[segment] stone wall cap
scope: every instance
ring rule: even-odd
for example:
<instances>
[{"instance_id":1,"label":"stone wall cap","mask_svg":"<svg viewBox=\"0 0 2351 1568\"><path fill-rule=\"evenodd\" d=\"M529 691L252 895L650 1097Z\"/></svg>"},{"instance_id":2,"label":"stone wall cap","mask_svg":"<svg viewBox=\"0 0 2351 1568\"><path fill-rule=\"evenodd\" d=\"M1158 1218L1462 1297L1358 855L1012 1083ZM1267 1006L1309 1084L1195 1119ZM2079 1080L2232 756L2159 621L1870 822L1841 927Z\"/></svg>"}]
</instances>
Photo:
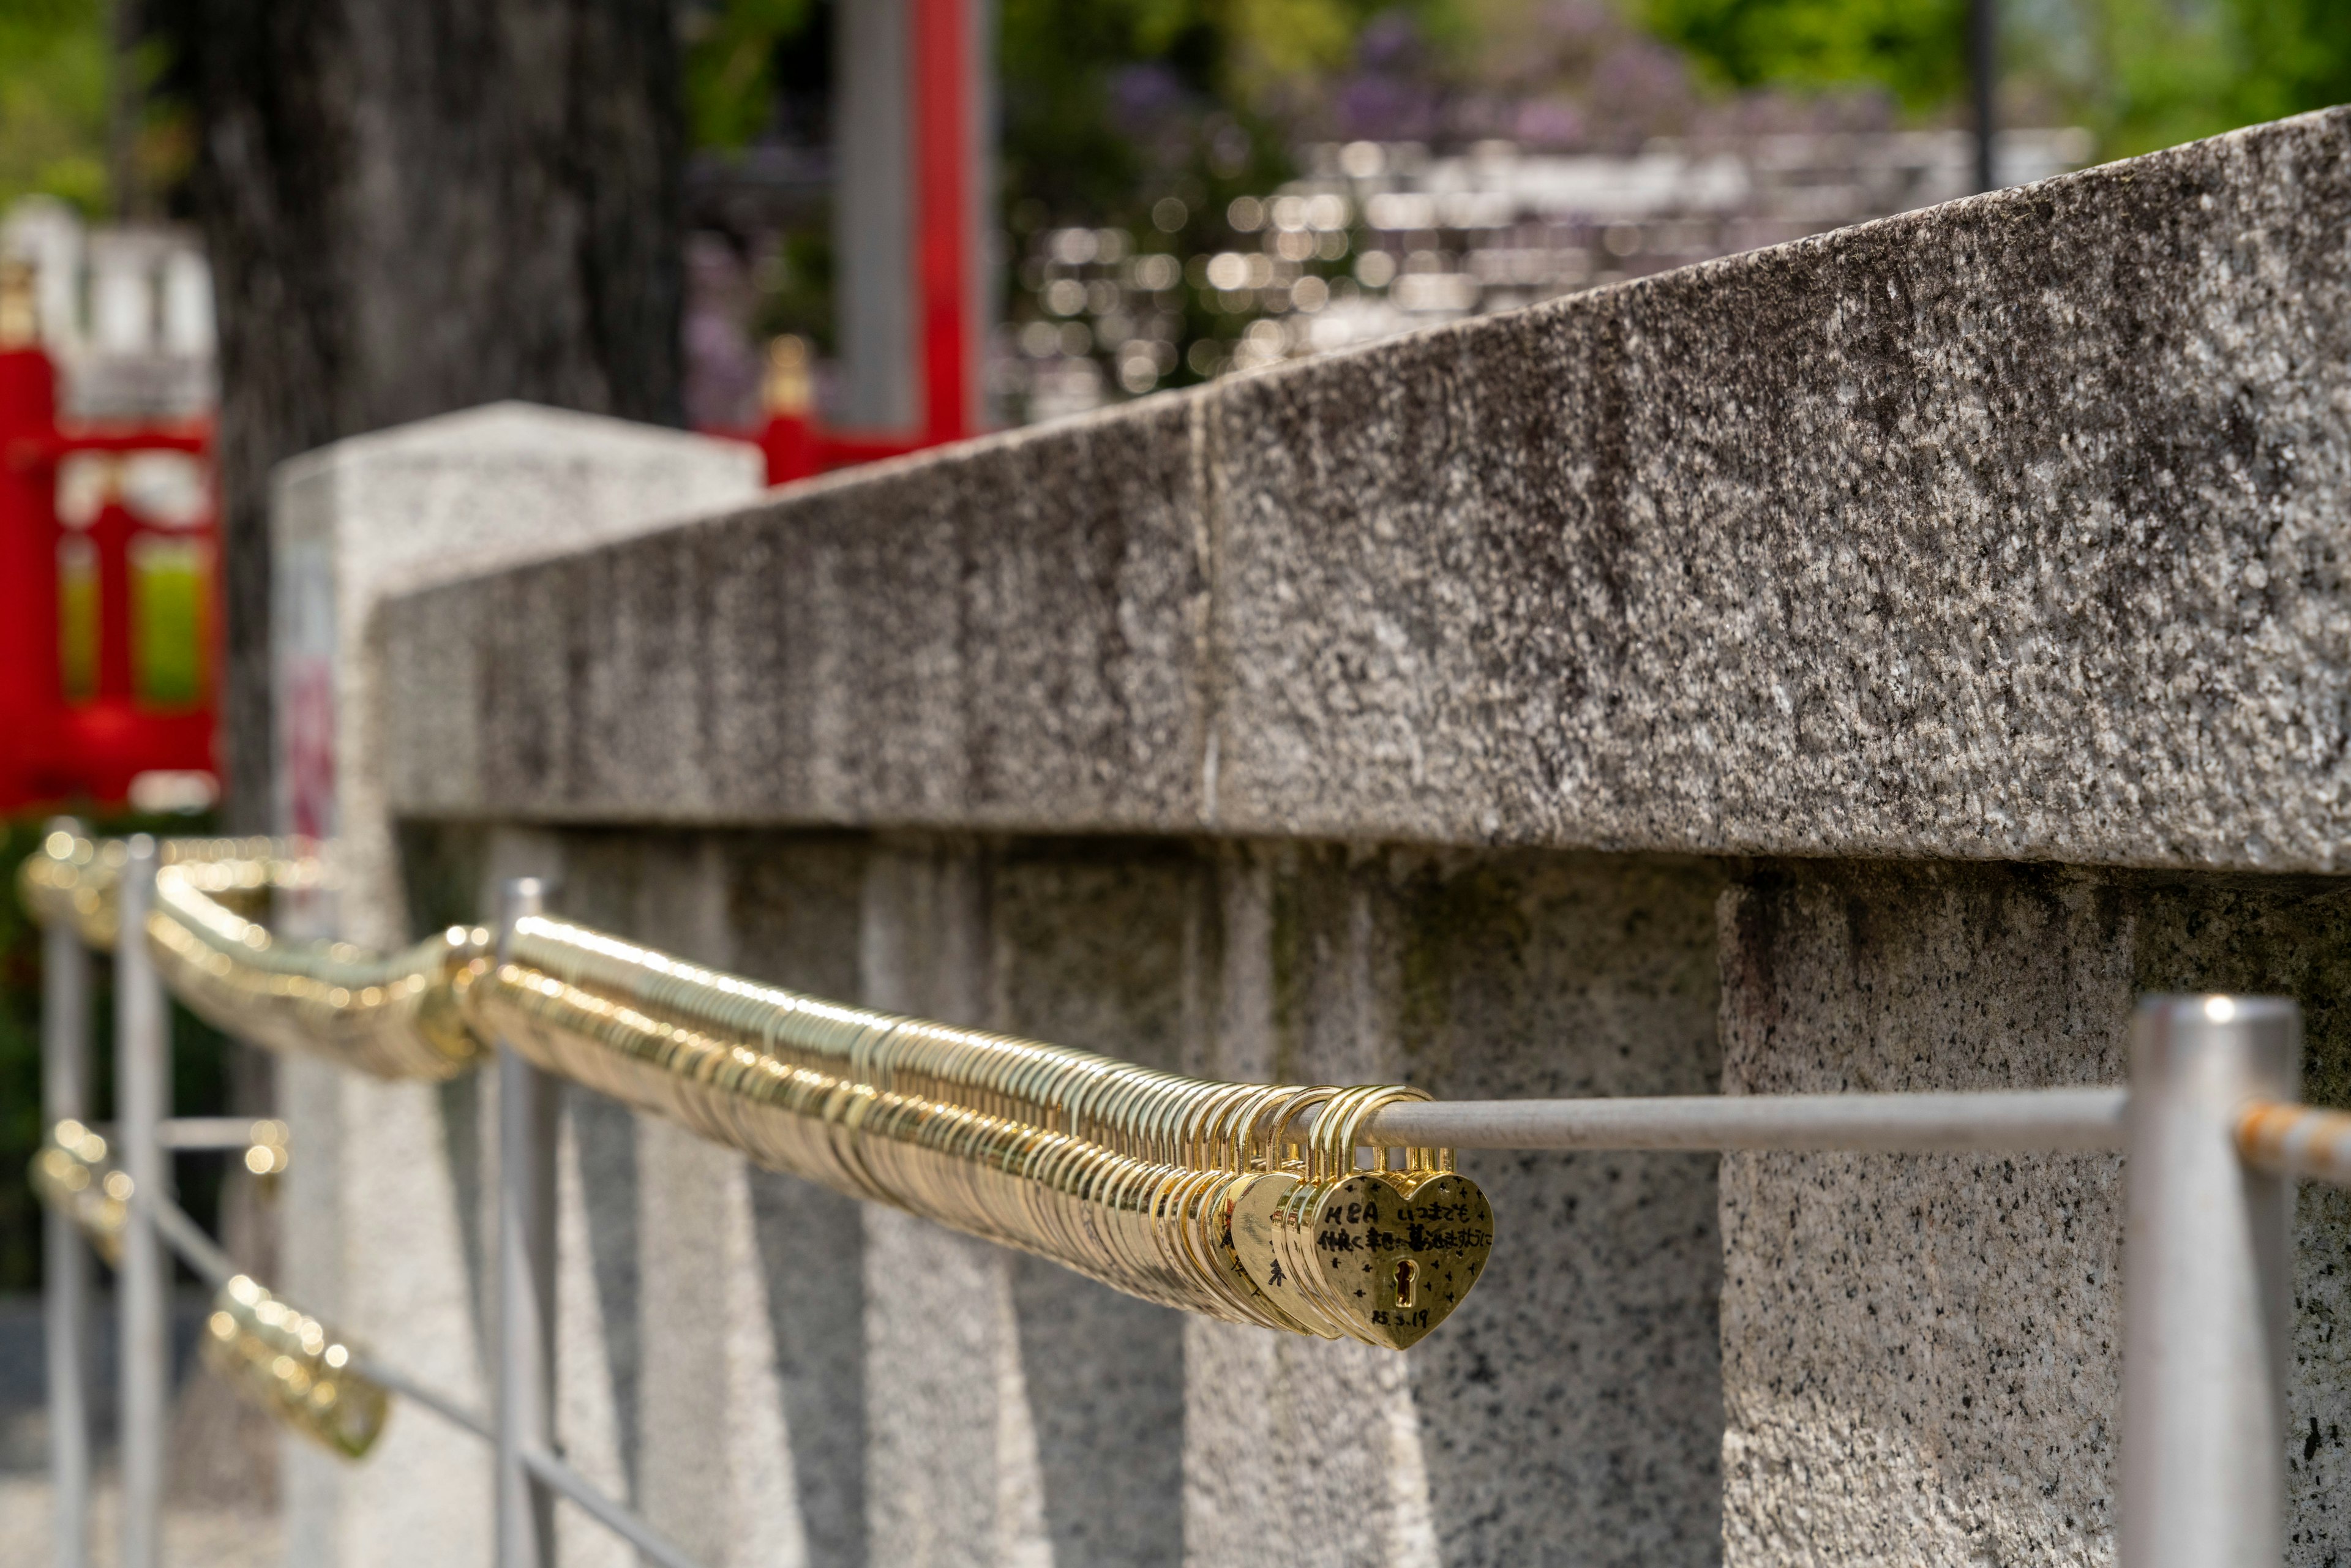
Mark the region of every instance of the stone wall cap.
<instances>
[{"instance_id":1,"label":"stone wall cap","mask_svg":"<svg viewBox=\"0 0 2351 1568\"><path fill-rule=\"evenodd\" d=\"M433 462L495 455L503 461L538 459L558 463L590 453L607 464L633 458L652 461L705 460L715 452L737 452L755 458L756 451L746 443L519 400L502 400L348 437L287 460L277 469L280 483L322 469L370 461Z\"/></svg>"},{"instance_id":2,"label":"stone wall cap","mask_svg":"<svg viewBox=\"0 0 2351 1568\"><path fill-rule=\"evenodd\" d=\"M383 611L392 801L408 815L558 821L846 824L1078 832L1197 832L1705 853L1993 859L2334 872L2351 823L2351 111L2338 109L777 492L751 507L399 600Z\"/></svg>"}]
</instances>

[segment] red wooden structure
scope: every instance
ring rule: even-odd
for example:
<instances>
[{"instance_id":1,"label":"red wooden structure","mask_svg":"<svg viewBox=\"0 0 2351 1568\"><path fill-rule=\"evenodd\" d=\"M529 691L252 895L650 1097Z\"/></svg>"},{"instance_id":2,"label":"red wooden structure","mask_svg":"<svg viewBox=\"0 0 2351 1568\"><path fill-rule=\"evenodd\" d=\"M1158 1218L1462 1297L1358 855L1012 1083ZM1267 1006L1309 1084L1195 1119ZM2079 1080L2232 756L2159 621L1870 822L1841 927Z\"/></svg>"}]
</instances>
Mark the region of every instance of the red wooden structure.
<instances>
[{"instance_id":1,"label":"red wooden structure","mask_svg":"<svg viewBox=\"0 0 2351 1568\"><path fill-rule=\"evenodd\" d=\"M759 445L766 456L768 483L775 485L966 438L979 430L975 350L973 216L981 195L970 182L972 8L967 0L908 0L914 164L915 237L914 310L921 381L921 426L914 432L836 432L825 430L810 411L803 386L799 396L771 397L767 424L758 432L733 433Z\"/></svg>"},{"instance_id":2,"label":"red wooden structure","mask_svg":"<svg viewBox=\"0 0 2351 1568\"><path fill-rule=\"evenodd\" d=\"M133 429L60 427L56 419L55 366L38 348L0 349L0 811L47 802L122 800L135 775L152 770L214 773L216 515L207 464L203 516L165 519L142 516L117 485L101 487L94 515L68 521L60 518L58 477L62 465L78 453L124 456L155 450L206 457L210 431L199 425ZM135 580L141 551L151 538L194 547L200 586L193 691L164 701L139 690L140 627L134 616ZM83 581L96 591L95 648L84 689L69 692L62 586L68 559L87 567Z\"/></svg>"},{"instance_id":3,"label":"red wooden structure","mask_svg":"<svg viewBox=\"0 0 2351 1568\"><path fill-rule=\"evenodd\" d=\"M110 489L93 516L70 524L59 517L59 471L73 455L170 451L209 458L209 428L72 429L57 425L54 364L38 348L0 350L0 812L47 802L122 800L136 775L153 770L218 773L214 758L217 654L217 509L168 526L141 516ZM828 432L813 416L804 392L773 400L763 429L731 434L760 446L772 485L965 438L978 429L976 364L974 216L981 196L970 181L972 15L967 0L908 0L914 129L915 341L922 382L920 427L907 432ZM138 690L139 639L148 632L134 614L137 564L144 540L162 535L199 547L202 613L193 699L162 704ZM62 587L67 556L95 566L95 672L86 689L68 691Z\"/></svg>"}]
</instances>

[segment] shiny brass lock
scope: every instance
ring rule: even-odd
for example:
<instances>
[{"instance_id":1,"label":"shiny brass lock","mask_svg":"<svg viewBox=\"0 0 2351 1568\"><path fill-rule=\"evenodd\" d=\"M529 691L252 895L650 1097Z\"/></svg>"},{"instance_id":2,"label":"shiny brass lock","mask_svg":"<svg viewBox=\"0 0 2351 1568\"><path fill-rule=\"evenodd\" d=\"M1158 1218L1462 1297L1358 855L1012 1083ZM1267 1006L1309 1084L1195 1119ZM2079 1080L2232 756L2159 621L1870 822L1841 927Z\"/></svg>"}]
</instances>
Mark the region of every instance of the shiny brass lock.
<instances>
[{"instance_id":1,"label":"shiny brass lock","mask_svg":"<svg viewBox=\"0 0 2351 1568\"><path fill-rule=\"evenodd\" d=\"M1381 1106L1421 1095L1410 1090L1374 1086L1340 1092L1318 1114L1304 1174L1265 1206L1266 1247L1241 1250L1245 1262L1262 1258L1260 1285L1279 1272L1284 1295L1267 1291L1297 1315L1363 1342L1401 1351L1417 1342L1448 1316L1483 1271L1492 1246L1491 1207L1475 1182L1453 1170L1450 1152L1409 1148L1400 1168L1389 1169L1389 1150L1374 1147L1370 1170L1357 1168L1360 1131Z\"/></svg>"}]
</instances>

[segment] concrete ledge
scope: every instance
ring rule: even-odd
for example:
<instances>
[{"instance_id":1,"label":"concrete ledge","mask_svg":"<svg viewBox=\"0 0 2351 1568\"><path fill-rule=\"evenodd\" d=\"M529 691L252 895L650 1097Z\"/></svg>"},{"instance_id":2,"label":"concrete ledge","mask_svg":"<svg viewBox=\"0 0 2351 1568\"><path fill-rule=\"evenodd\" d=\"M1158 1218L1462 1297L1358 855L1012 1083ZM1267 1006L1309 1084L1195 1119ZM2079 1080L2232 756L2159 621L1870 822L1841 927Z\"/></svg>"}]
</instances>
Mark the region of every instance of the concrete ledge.
<instances>
[{"instance_id":1,"label":"concrete ledge","mask_svg":"<svg viewBox=\"0 0 2351 1568\"><path fill-rule=\"evenodd\" d=\"M2351 821L2351 110L2332 110L2099 169L781 494L748 510L423 592L387 605L379 622L393 811L413 817L1200 831L1707 852L2003 859L2334 871Z\"/></svg>"}]
</instances>

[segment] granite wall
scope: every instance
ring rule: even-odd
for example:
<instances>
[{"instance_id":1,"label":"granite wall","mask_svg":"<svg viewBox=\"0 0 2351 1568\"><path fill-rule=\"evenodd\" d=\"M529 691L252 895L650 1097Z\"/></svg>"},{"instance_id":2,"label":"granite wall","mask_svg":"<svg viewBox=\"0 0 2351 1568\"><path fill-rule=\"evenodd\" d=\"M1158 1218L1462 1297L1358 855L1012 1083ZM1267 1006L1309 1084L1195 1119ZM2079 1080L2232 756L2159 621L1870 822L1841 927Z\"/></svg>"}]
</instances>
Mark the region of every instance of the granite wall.
<instances>
[{"instance_id":1,"label":"granite wall","mask_svg":"<svg viewBox=\"0 0 2351 1568\"><path fill-rule=\"evenodd\" d=\"M392 598L367 624L369 715L413 921L477 916L497 874L559 873L569 914L717 964L829 993L1237 1078L1408 1079L1444 1095L1702 1093L2115 1082L2134 994L2204 986L2290 993L2308 1009L2312 1097L2351 1101L2340 847L2350 840L2351 111L2338 110L778 493L754 504ZM565 1117L561 1427L575 1460L715 1563L913 1565L2111 1562L2119 1226L2116 1157L1464 1155L1498 1209L1495 1264L1451 1322L1405 1357L1188 1321L900 1215L846 1205L577 1095ZM2321 1568L2346 1550L2341 1197L2305 1193L2300 1212L2292 1561ZM399 1155L447 1297L479 1316L487 1083L444 1089ZM476 1501L353 1479L372 1521L466 1542ZM397 1336L399 1291L344 1291L351 1327ZM567 1515L567 1561L622 1561L610 1542Z\"/></svg>"},{"instance_id":2,"label":"granite wall","mask_svg":"<svg viewBox=\"0 0 2351 1568\"><path fill-rule=\"evenodd\" d=\"M1715 1162L1694 1155L1463 1155L1512 1232L1479 1291L1410 1358L1187 1319L1025 1258L700 1151L678 1133L577 1092L567 1103L561 1435L589 1471L722 1562L883 1564L1711 1563L1718 1558L1720 1421ZM413 902L426 918L456 917L494 873L559 875L567 915L778 983L1107 1050L1155 1065L1236 1077L1401 1078L1452 1096L1709 1092L1718 1080L1713 914L1722 875L1703 863L1233 841L421 828L407 832ZM788 1476L758 1483L725 1434L763 1433ZM452 1201L469 1216L489 1201L475 1164ZM728 1364L725 1346L748 1332L768 1361ZM488 1113L468 1103L460 1142L476 1143ZM797 1554L761 1555L752 1520ZM734 1211L747 1210L747 1244L728 1249ZM759 1301L748 1325L716 1309ZM601 1543L567 1532L586 1563Z\"/></svg>"},{"instance_id":3,"label":"granite wall","mask_svg":"<svg viewBox=\"0 0 2351 1568\"><path fill-rule=\"evenodd\" d=\"M1505 1238L1488 1277L1442 1332L1402 1359L1182 1318L1029 1260L767 1174L579 1093L566 1142L580 1198L567 1240L564 1436L606 1481L723 1563L1512 1564L2110 1562L2119 1333L2119 1157L1465 1154ZM2306 998L2311 1098L2351 1105L2351 890L2337 881L2006 864L1687 859L1241 841L575 829L552 833L416 824L405 835L419 909L454 915L517 866L562 877L567 914L764 978L1235 1078L1399 1078L1456 1098L1965 1088L2117 1081L2132 998L2167 988L2279 992ZM2343 1251L2351 1204L2313 1188L2299 1208L2292 1562L2318 1568L2347 1549ZM607 1547L586 1525L566 1537L584 1563ZM761 1452L789 1473L762 1483L743 1470ZM477 1168L455 1202L485 1203Z\"/></svg>"}]
</instances>

